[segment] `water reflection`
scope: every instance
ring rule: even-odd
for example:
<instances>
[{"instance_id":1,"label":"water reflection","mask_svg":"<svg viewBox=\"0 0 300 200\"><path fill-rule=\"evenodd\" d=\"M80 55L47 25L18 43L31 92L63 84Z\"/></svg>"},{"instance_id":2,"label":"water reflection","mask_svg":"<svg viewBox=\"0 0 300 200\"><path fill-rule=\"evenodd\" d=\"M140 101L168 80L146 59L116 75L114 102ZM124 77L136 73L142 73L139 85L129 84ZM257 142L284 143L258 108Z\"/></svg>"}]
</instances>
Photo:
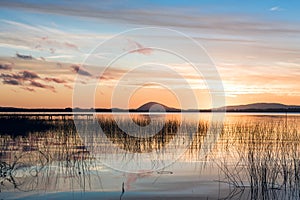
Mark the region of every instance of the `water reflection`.
<instances>
[{"instance_id":1,"label":"water reflection","mask_svg":"<svg viewBox=\"0 0 300 200\"><path fill-rule=\"evenodd\" d=\"M134 118L129 118L125 115L121 115L116 118L112 116L100 116L93 120L76 119L76 126L77 130L88 150L99 160L107 166L116 170L135 173L141 171L155 171L163 168L175 162L189 147L193 139L193 135L197 133L198 122L186 121L172 120L159 115L147 117L138 115L135 115Z\"/></svg>"},{"instance_id":2,"label":"water reflection","mask_svg":"<svg viewBox=\"0 0 300 200\"><path fill-rule=\"evenodd\" d=\"M299 131L300 117L296 115L289 116L281 115L234 115L228 116L219 139L212 152L205 158L205 162L212 163L212 170L219 174L219 183L231 186L228 192L230 198L253 199L300 199L300 135ZM2 192L27 191L38 191L42 190L50 192L81 190L86 191L94 190L98 191L102 189L103 175L107 169L100 163L97 156L85 145L85 141L91 138L81 138L77 132L72 119L50 119L31 117L0 117L1 125L0 148L0 188ZM196 130L188 149L179 162L190 163L203 160L199 153L205 144L205 138L215 130L210 123L204 120L196 122L192 120L180 121L174 116L168 116L167 120L157 122L163 122L161 130L154 136L147 138L142 138L129 135L117 126L115 121L111 120L111 116L101 116L87 121L100 125L105 135L114 146L114 148L107 148L111 144L104 143L98 132L93 136L97 136L98 153L110 155L122 151L139 154L159 151L175 139L177 143L183 143L182 138L177 138L178 131ZM120 180L119 187L125 182L124 192L130 189L131 179L137 180L138 175L129 175L127 180ZM134 119L137 124L143 127L150 123L148 116L143 116ZM165 171L158 171L157 175L166 177ZM175 177L176 173L168 170L170 177ZM148 178L154 174L143 172L148 175L142 178ZM177 180L170 178L170 183ZM122 123L126 123L126 119L122 119ZM184 174L186 169L180 169ZM81 122L86 123L86 118ZM150 183L147 187L152 187Z\"/></svg>"},{"instance_id":3,"label":"water reflection","mask_svg":"<svg viewBox=\"0 0 300 200\"><path fill-rule=\"evenodd\" d=\"M180 124L176 121L169 121L164 123L161 129L154 136L143 138L130 135L126 132L119 128L116 122L112 121L109 127L100 119L99 123L102 129L106 136L110 139L113 144L117 144L119 148L123 149L127 152L136 153L147 153L162 149L166 145L173 139L177 132L179 128ZM141 126L145 126L144 121L136 121L137 124Z\"/></svg>"}]
</instances>

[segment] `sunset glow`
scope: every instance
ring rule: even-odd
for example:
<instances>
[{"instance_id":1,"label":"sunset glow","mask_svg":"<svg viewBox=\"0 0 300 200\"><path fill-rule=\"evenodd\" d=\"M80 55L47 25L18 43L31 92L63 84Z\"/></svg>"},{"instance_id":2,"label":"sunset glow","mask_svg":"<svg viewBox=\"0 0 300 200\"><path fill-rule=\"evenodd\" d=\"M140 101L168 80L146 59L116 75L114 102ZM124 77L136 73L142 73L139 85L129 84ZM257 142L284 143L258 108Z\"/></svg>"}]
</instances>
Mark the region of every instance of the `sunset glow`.
<instances>
[{"instance_id":1,"label":"sunset glow","mask_svg":"<svg viewBox=\"0 0 300 200\"><path fill-rule=\"evenodd\" d=\"M300 24L298 10L300 4L295 1L288 2L263 1L249 2L227 1L222 4L216 1L203 1L183 5L178 1L154 1L150 4L143 4L138 1L120 3L109 1L99 3L94 0L87 4L81 1L32 1L0 1L0 82L1 94L0 107L57 108L72 107L74 84L87 85L92 81L97 80L95 96L95 107L108 108L112 107L135 108L149 101L156 101L172 107L193 108L194 104L188 104L188 97L184 107L178 98L177 94L184 96L191 89L197 100L198 108L212 108L211 93L221 92L208 87L207 82L215 81L216 77L204 74L211 69L203 64L203 76L197 74L192 64L204 62L198 51L189 45L184 38L159 33L148 33L122 38L96 52L100 44L120 33L137 28L156 27L171 29L187 35L202 47L218 72L224 88L226 105L244 104L259 102L274 102L292 105L298 105L300 101ZM164 50L152 47L147 41L173 45L192 58L187 61L181 57ZM124 103L124 98L133 87L138 88ZM123 53L124 55L107 67L107 63ZM103 74L98 73L99 69L107 68ZM119 95L112 103L114 92ZM81 75L80 83L76 82Z\"/></svg>"}]
</instances>

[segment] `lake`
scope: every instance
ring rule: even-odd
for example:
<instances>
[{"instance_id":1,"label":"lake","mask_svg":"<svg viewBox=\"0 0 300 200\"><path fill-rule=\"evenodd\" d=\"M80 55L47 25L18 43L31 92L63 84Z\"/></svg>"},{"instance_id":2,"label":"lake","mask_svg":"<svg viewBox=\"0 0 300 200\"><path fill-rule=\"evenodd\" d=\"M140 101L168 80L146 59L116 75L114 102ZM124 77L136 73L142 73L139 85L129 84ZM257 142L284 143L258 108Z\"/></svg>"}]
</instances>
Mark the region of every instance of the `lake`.
<instances>
[{"instance_id":1,"label":"lake","mask_svg":"<svg viewBox=\"0 0 300 200\"><path fill-rule=\"evenodd\" d=\"M165 114L157 113L152 114L144 113L106 113L102 114L78 113L46 113L0 113L0 199L118 199L275 199L300 199L300 114L270 113L169 113Z\"/></svg>"}]
</instances>

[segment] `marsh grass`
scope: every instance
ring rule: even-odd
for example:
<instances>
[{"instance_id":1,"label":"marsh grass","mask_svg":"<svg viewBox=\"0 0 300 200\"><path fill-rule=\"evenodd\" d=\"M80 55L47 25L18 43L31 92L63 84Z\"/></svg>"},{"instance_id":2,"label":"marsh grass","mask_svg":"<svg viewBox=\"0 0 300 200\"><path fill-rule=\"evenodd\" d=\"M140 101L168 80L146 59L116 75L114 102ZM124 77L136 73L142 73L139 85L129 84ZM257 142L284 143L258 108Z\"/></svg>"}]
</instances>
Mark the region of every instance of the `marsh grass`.
<instances>
[{"instance_id":1,"label":"marsh grass","mask_svg":"<svg viewBox=\"0 0 300 200\"><path fill-rule=\"evenodd\" d=\"M300 173L300 135L297 121L293 121L289 123L283 119L282 121L255 122L250 121L233 124L226 126L217 148L219 152L222 151L219 158L214 158L216 163L223 173L224 177L223 181L229 184L235 191L237 195L245 192L250 191L248 199L300 199L299 175Z\"/></svg>"},{"instance_id":2,"label":"marsh grass","mask_svg":"<svg viewBox=\"0 0 300 200\"><path fill-rule=\"evenodd\" d=\"M85 145L87 140L95 140L90 144L98 146L99 153L114 153L118 152L117 148L108 149L107 143L102 143L98 128L101 127L106 137L123 151L138 154L146 152L159 152L163 147L176 138L176 141L172 143L174 149L179 148L187 141L181 137L177 137L179 131L188 138L193 134L185 156L186 162L196 160L213 161L214 165L220 170L222 178L218 181L227 184L230 191L226 199L300 199L300 144L299 121L285 118L275 120L249 121L239 121L229 124L211 124L205 121L193 122L174 120L152 121L147 116L132 118L133 122L142 129L132 127L130 121L126 119L121 119L117 122L108 117L100 117L92 119L82 119L79 124L81 130L94 132L91 138L80 137L72 120L25 118L0 118L1 125L0 148L0 189L15 188L24 191L39 189L50 190L58 190L62 188L73 190L79 189L84 190L93 188L95 173L97 181L97 187L101 187L101 171L95 170L98 164L93 153L89 152L91 148ZM119 127L118 123L132 131L136 131L143 135L143 128L152 123L150 129L159 134L146 138L129 135ZM214 148L207 156L203 158L203 149L209 149ZM214 145L215 138L219 141ZM89 125L93 129L87 129ZM207 140L210 136L213 140Z\"/></svg>"},{"instance_id":3,"label":"marsh grass","mask_svg":"<svg viewBox=\"0 0 300 200\"><path fill-rule=\"evenodd\" d=\"M143 129L135 129L131 127L131 122L127 119L120 119L117 124L114 119L106 117L102 117L91 119L82 119L79 124L80 130L87 131L92 131L93 135L87 134L90 138L80 137L77 131L73 120L67 120L26 117L16 117L0 118L1 125L0 149L1 165L0 169L2 188L7 188L12 187L24 191L28 191L40 188L51 189L55 190L60 188L62 180L68 179L64 187L69 184L69 190L78 187L83 189L92 188L91 182L91 174L97 172L98 182L101 186L101 181L99 171L93 169L97 168L97 161L94 154L93 148L97 146L98 153L103 154L115 153L119 149L113 148L112 152L108 151L107 143L103 142L104 135L99 133L99 126L107 137L113 143L117 145L126 152L137 154L148 152L154 152L159 151L173 139L178 132L180 127L184 128L180 130L187 133L196 129L191 124L183 123L176 120L157 120L151 121L148 117L138 118L133 118L133 122L139 127L144 127L152 123L149 130L158 133L151 137L135 137L120 129L119 124L123 127L128 127L130 131L138 131L140 135L147 134L142 132ZM175 141L173 148L180 146L182 141ZM94 140L94 142L87 143L87 140ZM23 126L27 128L22 131ZM92 147L87 144L93 144Z\"/></svg>"},{"instance_id":4,"label":"marsh grass","mask_svg":"<svg viewBox=\"0 0 300 200\"><path fill-rule=\"evenodd\" d=\"M150 128L146 130L139 127L144 127L150 124L149 120L144 118L140 119L136 118L133 119L134 123L138 125L131 128L131 122L128 120L122 120L117 123L116 121L110 119L100 118L98 122L105 135L112 141L112 143L116 144L127 152L136 153L147 153L160 150L172 140L177 133L180 126L180 123L177 121L170 121L172 120L164 121L156 121L152 122ZM148 133L144 131L152 132L156 134L147 138ZM123 127L128 127L126 131L119 128L118 123ZM135 136L131 133L138 132Z\"/></svg>"},{"instance_id":5,"label":"marsh grass","mask_svg":"<svg viewBox=\"0 0 300 200\"><path fill-rule=\"evenodd\" d=\"M70 187L78 184L83 190L87 185L85 184L90 177L86 171L90 168L92 158L89 156L89 152L85 149L80 138L76 132L74 124L72 120L54 120L27 118L10 117L0 119L2 126L1 126L0 149L0 184L0 188L14 188L23 191L29 191L43 188L46 190L50 188L59 188L58 181L68 176ZM22 131L23 127L27 128Z\"/></svg>"}]
</instances>

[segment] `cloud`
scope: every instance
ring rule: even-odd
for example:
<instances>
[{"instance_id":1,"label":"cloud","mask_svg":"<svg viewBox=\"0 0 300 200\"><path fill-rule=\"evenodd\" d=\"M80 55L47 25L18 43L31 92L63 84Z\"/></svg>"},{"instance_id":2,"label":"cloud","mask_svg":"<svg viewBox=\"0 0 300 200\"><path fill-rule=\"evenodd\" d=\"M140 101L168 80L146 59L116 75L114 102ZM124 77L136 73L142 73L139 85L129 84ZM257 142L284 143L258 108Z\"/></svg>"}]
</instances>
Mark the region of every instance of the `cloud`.
<instances>
[{"instance_id":1,"label":"cloud","mask_svg":"<svg viewBox=\"0 0 300 200\"><path fill-rule=\"evenodd\" d=\"M73 66L69 66L71 67L73 72L77 72L76 73L81 75L86 76L92 77L92 74L86 70L81 67L77 65L71 65Z\"/></svg>"},{"instance_id":2,"label":"cloud","mask_svg":"<svg viewBox=\"0 0 300 200\"><path fill-rule=\"evenodd\" d=\"M49 50L51 54L55 54L56 49L52 48L49 48Z\"/></svg>"},{"instance_id":3,"label":"cloud","mask_svg":"<svg viewBox=\"0 0 300 200\"><path fill-rule=\"evenodd\" d=\"M34 79L36 79L41 78L34 72L33 72L25 70L26 71L22 71L18 73L7 74L3 74L3 72L0 76L0 78L7 79L14 79L20 81L24 81Z\"/></svg>"},{"instance_id":4,"label":"cloud","mask_svg":"<svg viewBox=\"0 0 300 200\"><path fill-rule=\"evenodd\" d=\"M73 89L72 86L65 84L64 83L64 87L68 88L69 89Z\"/></svg>"},{"instance_id":5,"label":"cloud","mask_svg":"<svg viewBox=\"0 0 300 200\"><path fill-rule=\"evenodd\" d=\"M41 37L38 45L37 46L37 47L42 48L43 45L54 45L58 47L65 47L70 49L77 50L79 49L77 45L70 42L66 42L54 39L52 38L51 40L48 36L46 37ZM49 50L51 53L55 53L55 49L54 48L50 48Z\"/></svg>"},{"instance_id":6,"label":"cloud","mask_svg":"<svg viewBox=\"0 0 300 200\"><path fill-rule=\"evenodd\" d=\"M25 55L17 53L16 54L17 58L23 59L26 60L31 60L34 58L30 55Z\"/></svg>"},{"instance_id":7,"label":"cloud","mask_svg":"<svg viewBox=\"0 0 300 200\"><path fill-rule=\"evenodd\" d=\"M72 58L75 56L71 55L56 55L54 56L48 56L44 58L49 59L53 59L66 58Z\"/></svg>"},{"instance_id":8,"label":"cloud","mask_svg":"<svg viewBox=\"0 0 300 200\"><path fill-rule=\"evenodd\" d=\"M91 4L87 5L82 4L75 6L71 6L68 4L39 4L10 1L0 1L0 6L16 9L26 10L31 12L57 14L67 16L84 17L99 20L108 20L123 23L124 22L135 25L141 25L156 26L172 28L188 28L201 30L203 32L207 33L207 31L214 34L219 33L228 33L234 35L238 35L242 33L263 34L265 36L266 32L274 34L291 33L299 33L299 25L292 26L286 23L281 23L279 26L277 22L264 21L259 18L247 15L221 14L216 15L216 14L193 12L197 8L187 8L183 13L181 8L157 8L153 9L143 7L139 9L132 9L129 7L121 7L122 9L113 6L107 7L108 6L95 5L91 7ZM276 6L270 9L272 10L282 10L280 7Z\"/></svg>"},{"instance_id":9,"label":"cloud","mask_svg":"<svg viewBox=\"0 0 300 200\"><path fill-rule=\"evenodd\" d=\"M20 87L23 89L31 92L35 92L36 91L32 88L28 87Z\"/></svg>"},{"instance_id":10,"label":"cloud","mask_svg":"<svg viewBox=\"0 0 300 200\"><path fill-rule=\"evenodd\" d=\"M41 78L34 72L28 71L24 71L20 73L25 80L28 79L34 79Z\"/></svg>"},{"instance_id":11,"label":"cloud","mask_svg":"<svg viewBox=\"0 0 300 200\"><path fill-rule=\"evenodd\" d=\"M37 25L32 26L27 24L14 21L0 19L0 26L2 27L0 35L0 45L5 47L17 50L23 49L37 52L42 52L50 54L64 54L67 52L71 54L80 53L78 45L84 48L87 42L91 42L93 38L95 39L101 37L90 34L84 34L72 33L50 28ZM29 55L25 55L18 53L15 57L22 59L29 60L34 58Z\"/></svg>"},{"instance_id":12,"label":"cloud","mask_svg":"<svg viewBox=\"0 0 300 200\"><path fill-rule=\"evenodd\" d=\"M58 83L66 83L66 81L62 79L54 78L47 77L43 79L46 81L48 81Z\"/></svg>"},{"instance_id":13,"label":"cloud","mask_svg":"<svg viewBox=\"0 0 300 200\"><path fill-rule=\"evenodd\" d=\"M271 11L282 11L283 9L278 6L273 6L275 7L272 7L268 10Z\"/></svg>"},{"instance_id":14,"label":"cloud","mask_svg":"<svg viewBox=\"0 0 300 200\"><path fill-rule=\"evenodd\" d=\"M65 44L65 46L70 48L78 50L78 46L74 44L67 42L63 43Z\"/></svg>"},{"instance_id":15,"label":"cloud","mask_svg":"<svg viewBox=\"0 0 300 200\"><path fill-rule=\"evenodd\" d=\"M14 79L18 81L23 81L24 79L22 75L20 74L2 74L1 73L0 78L8 80Z\"/></svg>"},{"instance_id":16,"label":"cloud","mask_svg":"<svg viewBox=\"0 0 300 200\"><path fill-rule=\"evenodd\" d=\"M47 77L43 79L36 73L31 71L26 70L15 73L5 74L4 73L0 74L0 79L2 79L2 83L8 85L14 85L25 86L20 88L33 92L35 90L30 87L35 87L47 89L52 90L50 91L55 92L55 88L53 86L44 84L37 81L38 80L51 82L60 83L66 83L65 81L57 78L51 78Z\"/></svg>"},{"instance_id":17,"label":"cloud","mask_svg":"<svg viewBox=\"0 0 300 200\"><path fill-rule=\"evenodd\" d=\"M40 88L49 89L54 92L55 92L55 88L52 86L43 84L39 82L32 80L30 82L30 86L32 86Z\"/></svg>"},{"instance_id":18,"label":"cloud","mask_svg":"<svg viewBox=\"0 0 300 200\"><path fill-rule=\"evenodd\" d=\"M21 84L18 80L14 79L8 79L4 78L2 82L3 84L14 85L21 85Z\"/></svg>"},{"instance_id":19,"label":"cloud","mask_svg":"<svg viewBox=\"0 0 300 200\"><path fill-rule=\"evenodd\" d=\"M12 64L0 64L0 70L12 70Z\"/></svg>"},{"instance_id":20,"label":"cloud","mask_svg":"<svg viewBox=\"0 0 300 200\"><path fill-rule=\"evenodd\" d=\"M139 43L135 41L128 39L127 39L130 44L130 49L134 49L129 51L131 53L138 53L146 55L150 55L153 51L153 49L148 47L145 47Z\"/></svg>"}]
</instances>

